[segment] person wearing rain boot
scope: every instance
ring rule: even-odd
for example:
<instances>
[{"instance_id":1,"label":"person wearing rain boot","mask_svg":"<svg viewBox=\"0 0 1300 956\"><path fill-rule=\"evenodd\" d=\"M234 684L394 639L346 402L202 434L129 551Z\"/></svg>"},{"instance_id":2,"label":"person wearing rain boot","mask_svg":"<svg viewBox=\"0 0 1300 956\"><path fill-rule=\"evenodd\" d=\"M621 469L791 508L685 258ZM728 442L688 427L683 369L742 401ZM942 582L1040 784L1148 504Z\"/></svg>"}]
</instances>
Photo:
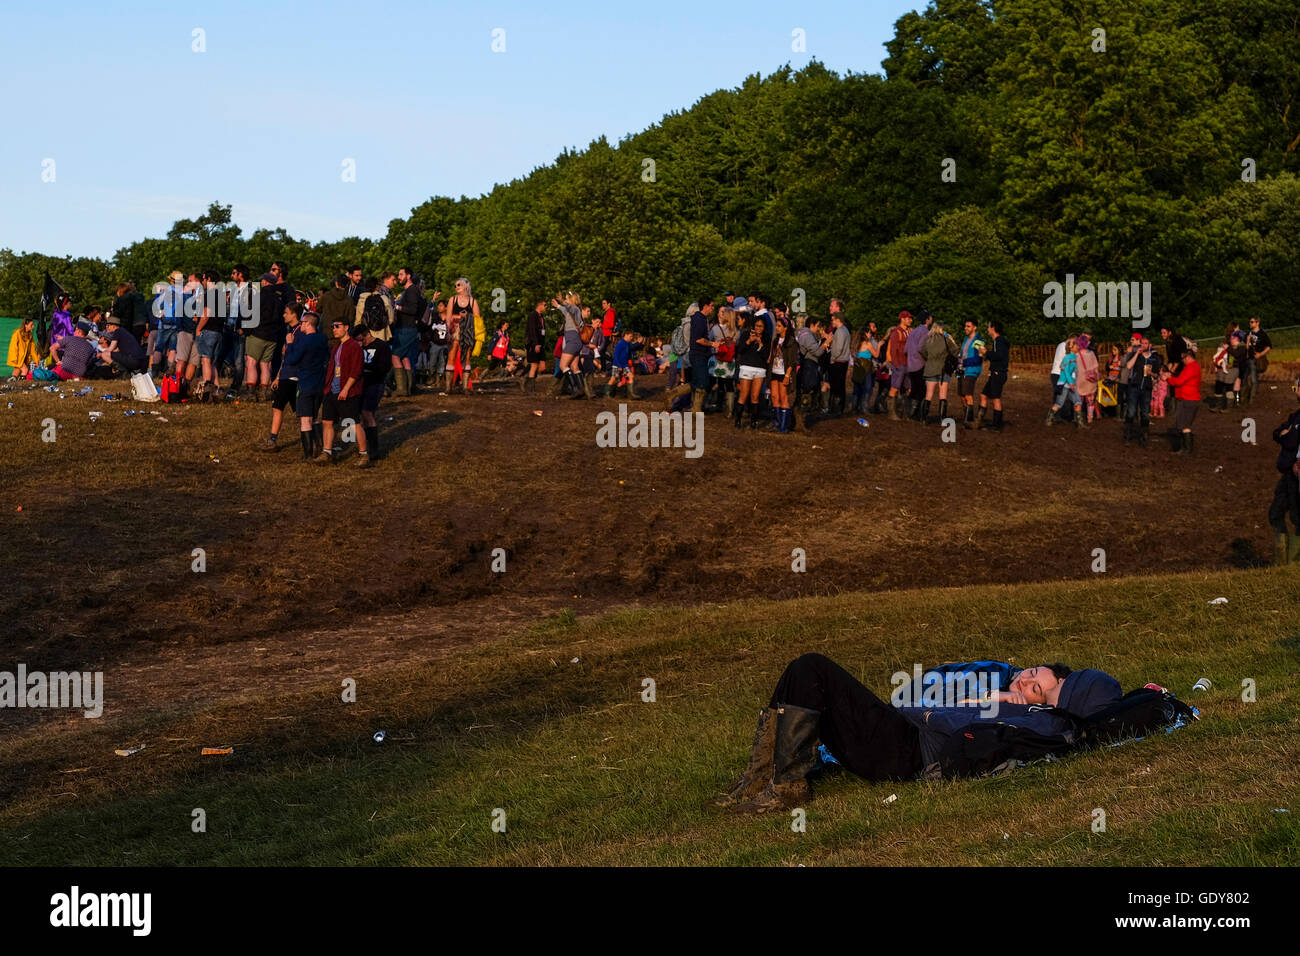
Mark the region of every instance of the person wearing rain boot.
<instances>
[{"instance_id":1,"label":"person wearing rain boot","mask_svg":"<svg viewBox=\"0 0 1300 956\"><path fill-rule=\"evenodd\" d=\"M747 328L741 331L736 350L739 379L737 405L733 416L735 428L743 428L742 418L745 410L749 410L749 427L755 428L758 420L758 406L759 394L765 378L770 346L765 338L765 318L756 318Z\"/></svg>"},{"instance_id":2,"label":"person wearing rain boot","mask_svg":"<svg viewBox=\"0 0 1300 956\"><path fill-rule=\"evenodd\" d=\"M968 318L963 325L964 337L960 352L960 364L959 395L964 408L963 427L969 430L974 428L975 418L974 398L978 379L983 370L985 347L983 341L979 338L977 324Z\"/></svg>"},{"instance_id":3,"label":"person wearing rain boot","mask_svg":"<svg viewBox=\"0 0 1300 956\"><path fill-rule=\"evenodd\" d=\"M306 310L301 316L291 344L286 347L283 362L297 370L298 380L295 407L300 423L300 438L303 449L302 462L311 461L323 452L323 447L314 428L314 420L321 407L326 381L326 368L330 355L329 346L325 336L316 329L317 315Z\"/></svg>"},{"instance_id":4,"label":"person wearing rain boot","mask_svg":"<svg viewBox=\"0 0 1300 956\"><path fill-rule=\"evenodd\" d=\"M1276 464L1280 475L1268 513L1268 521L1275 534L1275 565L1300 564L1300 409L1296 409L1273 433L1273 440L1281 446ZM1300 376L1292 384L1293 394L1300 400ZM1286 521L1289 515L1293 531L1288 529Z\"/></svg>"},{"instance_id":5,"label":"person wearing rain boot","mask_svg":"<svg viewBox=\"0 0 1300 956\"><path fill-rule=\"evenodd\" d=\"M950 363L955 363L959 352L959 347L940 322L932 321L929 332L922 344L921 353L924 363L922 369L925 391L919 420L924 424L937 424L947 417L947 389L951 376ZM932 418L931 411L938 394L939 400L938 417Z\"/></svg>"},{"instance_id":6,"label":"person wearing rain boot","mask_svg":"<svg viewBox=\"0 0 1300 956\"><path fill-rule=\"evenodd\" d=\"M1129 371L1126 400L1124 443L1136 441L1143 447L1147 446L1153 392L1161 371L1162 362L1159 354L1153 348L1149 338L1141 335L1136 349L1130 350L1123 360L1125 370Z\"/></svg>"},{"instance_id":7,"label":"person wearing rain boot","mask_svg":"<svg viewBox=\"0 0 1300 956\"><path fill-rule=\"evenodd\" d=\"M976 428L982 429L987 427L999 432L1004 428L1002 396L1009 369L1010 347L1000 320L989 321L986 329L989 339L986 347L989 369L989 374L980 396L980 410ZM993 416L991 425L984 425L984 419L990 398L992 400Z\"/></svg>"},{"instance_id":8,"label":"person wearing rain boot","mask_svg":"<svg viewBox=\"0 0 1300 956\"><path fill-rule=\"evenodd\" d=\"M811 798L808 776L819 766L818 741L848 771L870 782L913 780L939 761L948 738L981 720L994 720L1049 736L1071 730L1074 722L1054 712L1057 708L1084 719L1121 699L1121 685L1110 675L1091 669L1075 671L1060 663L1020 669L1004 662L989 661L940 667L933 673L954 672L968 678L957 682L937 681L941 694L925 693L927 674L897 688L887 704L840 666L821 654L805 654L787 665L765 709L761 710L746 770L729 791L713 802L746 814L786 811ZM978 697L967 696L973 685L986 688Z\"/></svg>"},{"instance_id":9,"label":"person wearing rain boot","mask_svg":"<svg viewBox=\"0 0 1300 956\"><path fill-rule=\"evenodd\" d=\"M1200 386L1201 370L1195 353L1189 350L1184 352L1180 368L1173 374L1168 376L1168 383L1176 399L1176 419L1172 450L1176 453L1191 455L1195 453L1195 436L1191 428L1202 403Z\"/></svg>"},{"instance_id":10,"label":"person wearing rain boot","mask_svg":"<svg viewBox=\"0 0 1300 956\"><path fill-rule=\"evenodd\" d=\"M613 393L621 381L627 381L627 398L632 399L637 397L633 386L634 353L642 347L635 340L635 333L629 329L624 329L614 346L611 362L610 376L604 391L604 397L609 398L613 397Z\"/></svg>"},{"instance_id":11,"label":"person wearing rain boot","mask_svg":"<svg viewBox=\"0 0 1300 956\"><path fill-rule=\"evenodd\" d=\"M775 320L775 331L772 341L770 356L770 385L773 414L778 432L788 433L793 426L790 398L790 389L794 383L798 361L799 349L788 316L781 313Z\"/></svg>"},{"instance_id":12,"label":"person wearing rain boot","mask_svg":"<svg viewBox=\"0 0 1300 956\"><path fill-rule=\"evenodd\" d=\"M690 314L689 331L689 349L691 404L691 411L701 412L709 383L709 359L718 343L709 336L709 317L713 315L715 308L712 298L708 296L702 296L698 301L696 311Z\"/></svg>"}]
</instances>

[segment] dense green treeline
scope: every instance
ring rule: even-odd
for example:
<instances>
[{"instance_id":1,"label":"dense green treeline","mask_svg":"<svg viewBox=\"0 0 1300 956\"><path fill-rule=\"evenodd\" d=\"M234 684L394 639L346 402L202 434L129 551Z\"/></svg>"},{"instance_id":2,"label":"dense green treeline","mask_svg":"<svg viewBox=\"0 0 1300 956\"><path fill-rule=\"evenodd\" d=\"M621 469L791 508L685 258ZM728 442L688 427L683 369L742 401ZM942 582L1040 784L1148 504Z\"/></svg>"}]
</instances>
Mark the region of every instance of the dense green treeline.
<instances>
[{"instance_id":1,"label":"dense green treeline","mask_svg":"<svg viewBox=\"0 0 1300 956\"><path fill-rule=\"evenodd\" d=\"M105 302L120 278L150 284L171 270L289 261L295 286L317 288L342 267L359 262L369 274L407 264L444 291L459 274L469 276L485 301L493 288L505 289L508 315L522 315L528 297L572 288L592 300L608 295L639 328L667 327L700 292L763 290L786 300L803 290L809 312L824 311L829 295L845 297L850 317L885 319L901 307L923 305L947 317L1004 318L1015 341L1054 341L1062 321L1042 317L1043 282L1065 278L1152 283L1154 319L1171 317L1188 332L1209 333L1250 314L1288 325L1300 285L1296 264L1300 246L1300 7L1291 0L934 0L926 10L899 19L882 75L837 75L818 63L750 78L613 145L602 139L477 198L433 197L390 223L386 237L310 244L277 230L244 235L217 202L197 219L178 222L165 238L138 240L106 262L0 251L0 313L29 313L47 267L79 302ZM1104 336L1119 334L1129 319L1097 317L1087 323Z\"/></svg>"}]
</instances>

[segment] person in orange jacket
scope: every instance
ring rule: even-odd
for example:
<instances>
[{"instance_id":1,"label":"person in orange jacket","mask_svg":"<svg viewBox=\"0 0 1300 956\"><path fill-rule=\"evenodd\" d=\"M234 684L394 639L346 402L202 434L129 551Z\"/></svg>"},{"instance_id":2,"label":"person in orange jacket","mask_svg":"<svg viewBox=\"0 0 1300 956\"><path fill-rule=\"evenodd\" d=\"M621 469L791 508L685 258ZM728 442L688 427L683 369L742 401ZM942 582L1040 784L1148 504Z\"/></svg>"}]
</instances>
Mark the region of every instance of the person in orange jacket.
<instances>
[{"instance_id":1,"label":"person in orange jacket","mask_svg":"<svg viewBox=\"0 0 1300 956\"><path fill-rule=\"evenodd\" d=\"M1181 366L1174 374L1168 374L1168 383L1177 401L1176 418L1173 451L1189 455L1194 453L1194 437L1192 426L1201 404L1201 370L1194 352L1189 351L1184 354Z\"/></svg>"}]
</instances>

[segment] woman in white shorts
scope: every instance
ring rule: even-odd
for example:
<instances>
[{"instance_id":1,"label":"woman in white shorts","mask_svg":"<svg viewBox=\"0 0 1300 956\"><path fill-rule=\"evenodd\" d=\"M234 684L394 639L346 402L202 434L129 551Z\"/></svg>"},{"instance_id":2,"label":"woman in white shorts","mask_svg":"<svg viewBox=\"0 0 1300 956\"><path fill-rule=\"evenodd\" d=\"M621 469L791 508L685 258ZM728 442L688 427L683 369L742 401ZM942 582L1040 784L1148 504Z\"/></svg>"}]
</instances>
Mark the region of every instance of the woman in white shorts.
<instances>
[{"instance_id":1,"label":"woman in white shorts","mask_svg":"<svg viewBox=\"0 0 1300 956\"><path fill-rule=\"evenodd\" d=\"M748 405L750 413L749 427L757 427L759 397L766 374L770 347L765 338L766 329L764 319L757 318L739 333L736 351L736 359L738 367L738 394L734 416L735 428L741 428L744 410Z\"/></svg>"}]
</instances>

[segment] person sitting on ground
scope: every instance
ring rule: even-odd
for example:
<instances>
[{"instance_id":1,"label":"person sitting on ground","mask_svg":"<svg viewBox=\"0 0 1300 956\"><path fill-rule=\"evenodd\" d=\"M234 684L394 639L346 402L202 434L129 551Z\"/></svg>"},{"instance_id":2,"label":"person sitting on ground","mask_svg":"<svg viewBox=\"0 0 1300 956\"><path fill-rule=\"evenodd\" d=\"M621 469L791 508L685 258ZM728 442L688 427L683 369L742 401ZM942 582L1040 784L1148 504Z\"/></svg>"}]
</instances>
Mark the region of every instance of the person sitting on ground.
<instances>
[{"instance_id":1,"label":"person sitting on ground","mask_svg":"<svg viewBox=\"0 0 1300 956\"><path fill-rule=\"evenodd\" d=\"M50 341L51 345L57 344L62 338L73 335L75 330L74 322L70 310L70 298L65 294L60 294L56 298L51 320Z\"/></svg>"},{"instance_id":2,"label":"person sitting on ground","mask_svg":"<svg viewBox=\"0 0 1300 956\"><path fill-rule=\"evenodd\" d=\"M1089 717L1123 697L1117 679L1093 668L1075 671L1060 663L1020 669L999 661L959 667L991 672L1008 681L1006 691L991 691L981 699L945 700L935 706L914 682L909 693L896 696L892 704L881 700L839 665L820 654L806 654L792 661L782 674L766 708L761 709L747 768L735 785L714 804L757 813L789 809L811 798L808 777L818 764L818 740L841 765L856 775L870 781L913 780L938 761L949 738L980 720L993 720L1050 737L1073 729L1068 719L1052 711L1058 709L1080 718Z\"/></svg>"},{"instance_id":3,"label":"person sitting on ground","mask_svg":"<svg viewBox=\"0 0 1300 956\"><path fill-rule=\"evenodd\" d=\"M110 314L107 319L107 332L99 341L99 358L106 366L110 366L114 374L128 378L135 373L144 371L146 364L146 354L138 339L125 327L124 323L133 321L133 315Z\"/></svg>"},{"instance_id":4,"label":"person sitting on ground","mask_svg":"<svg viewBox=\"0 0 1300 956\"><path fill-rule=\"evenodd\" d=\"M8 363L11 368L11 379L29 380L32 376L32 370L40 363L34 333L35 320L28 316L11 335L8 353Z\"/></svg>"},{"instance_id":5,"label":"person sitting on ground","mask_svg":"<svg viewBox=\"0 0 1300 956\"><path fill-rule=\"evenodd\" d=\"M88 336L93 327L89 322L81 321L76 324L72 334L63 336L51 349L51 354L57 364L53 370L59 379L66 380L103 377L96 366L96 351Z\"/></svg>"}]
</instances>

